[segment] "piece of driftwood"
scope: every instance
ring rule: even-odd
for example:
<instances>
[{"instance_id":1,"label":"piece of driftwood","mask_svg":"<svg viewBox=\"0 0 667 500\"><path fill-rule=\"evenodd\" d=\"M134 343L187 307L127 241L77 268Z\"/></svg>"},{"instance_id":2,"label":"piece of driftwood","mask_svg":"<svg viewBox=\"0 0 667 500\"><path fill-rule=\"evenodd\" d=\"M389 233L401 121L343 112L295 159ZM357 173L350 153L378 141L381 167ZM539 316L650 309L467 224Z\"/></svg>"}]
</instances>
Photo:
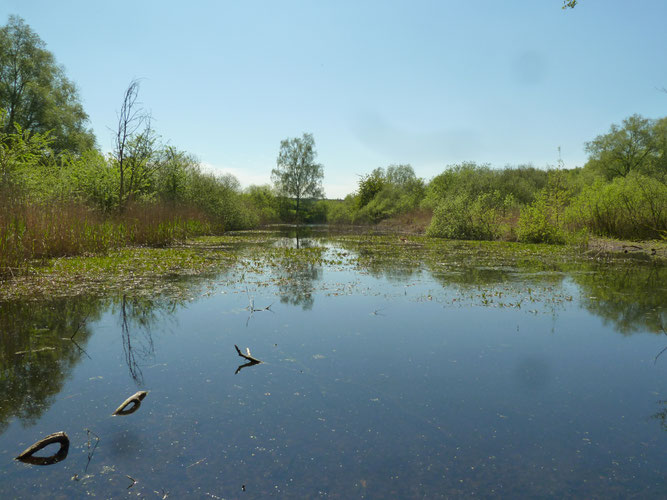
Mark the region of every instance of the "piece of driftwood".
<instances>
[{"instance_id":1,"label":"piece of driftwood","mask_svg":"<svg viewBox=\"0 0 667 500\"><path fill-rule=\"evenodd\" d=\"M37 465L49 465L54 464L63 460L67 457L69 448L69 439L65 432L60 431L49 435L35 443L24 451L18 456L15 459L28 464ZM58 451L52 455L45 457L36 457L34 454L49 445L55 443L59 443L60 447Z\"/></svg>"},{"instance_id":2,"label":"piece of driftwood","mask_svg":"<svg viewBox=\"0 0 667 500\"><path fill-rule=\"evenodd\" d=\"M148 393L147 391L138 391L138 392L126 399L112 414L112 416L120 416L129 415L137 411L141 405L141 401L145 398ZM132 404L131 408L127 408L127 407Z\"/></svg>"},{"instance_id":3,"label":"piece of driftwood","mask_svg":"<svg viewBox=\"0 0 667 500\"><path fill-rule=\"evenodd\" d=\"M244 368L258 364L262 363L262 361L252 356L250 352L249 348L246 348L246 355L241 351L237 345L234 346L239 356L249 361L244 364L239 366L235 372L237 374Z\"/></svg>"},{"instance_id":4,"label":"piece of driftwood","mask_svg":"<svg viewBox=\"0 0 667 500\"><path fill-rule=\"evenodd\" d=\"M239 356L243 357L247 360L256 364L262 363L262 361L258 359L253 357L250 352L249 348L246 348L246 353L248 354L245 354L241 351L237 345L234 345L235 348Z\"/></svg>"}]
</instances>

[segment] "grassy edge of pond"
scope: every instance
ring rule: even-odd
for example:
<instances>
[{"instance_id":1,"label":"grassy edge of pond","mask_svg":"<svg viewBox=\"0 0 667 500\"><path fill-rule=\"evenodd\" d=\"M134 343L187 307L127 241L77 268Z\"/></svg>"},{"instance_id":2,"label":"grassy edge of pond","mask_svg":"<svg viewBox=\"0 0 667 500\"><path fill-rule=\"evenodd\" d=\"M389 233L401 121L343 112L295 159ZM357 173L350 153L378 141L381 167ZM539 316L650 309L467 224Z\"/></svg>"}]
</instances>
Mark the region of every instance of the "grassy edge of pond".
<instances>
[{"instance_id":1,"label":"grassy edge of pond","mask_svg":"<svg viewBox=\"0 0 667 500\"><path fill-rule=\"evenodd\" d=\"M85 293L101 295L114 292L146 294L155 294L174 288L179 279L188 276L212 276L231 267L237 260L235 249L240 245L252 245L260 249L275 239L268 231L249 231L242 233L193 238L182 245L163 248L147 247L125 247L105 254L55 258L33 262L23 273L0 280L0 300L78 295ZM658 241L636 242L597 238L589 240L586 251L579 247L564 245L530 244L506 242L443 240L416 234L408 235L391 234L375 235L368 233L334 237L361 245L380 245L392 249L390 253L396 256L412 254L409 249L416 246L426 248L431 252L446 251L458 251L462 248L488 252L490 256L522 258L528 255L545 259L579 258L594 259L606 258L632 260L656 260L663 262L667 260L667 242ZM291 257L300 255L296 251Z\"/></svg>"}]
</instances>

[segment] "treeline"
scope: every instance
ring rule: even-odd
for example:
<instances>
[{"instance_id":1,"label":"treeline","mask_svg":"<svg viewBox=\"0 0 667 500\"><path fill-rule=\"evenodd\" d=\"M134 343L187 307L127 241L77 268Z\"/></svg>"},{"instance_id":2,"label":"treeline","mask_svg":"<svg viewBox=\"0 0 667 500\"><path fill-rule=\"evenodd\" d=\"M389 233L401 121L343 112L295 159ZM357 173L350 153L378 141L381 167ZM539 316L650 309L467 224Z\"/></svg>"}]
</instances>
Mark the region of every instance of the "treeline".
<instances>
[{"instance_id":1,"label":"treeline","mask_svg":"<svg viewBox=\"0 0 667 500\"><path fill-rule=\"evenodd\" d=\"M426 233L430 236L457 239L492 240L497 239L528 242L562 243L588 235L594 235L626 239L667 239L667 118L655 120L633 115L587 144L588 160L583 168L566 169L561 163L545 170L529 166L508 167L497 169L471 162L448 166L443 173L426 182L416 177L410 165L391 166L386 169L376 169L359 180L357 192L338 202L327 202L327 219L333 223L372 223L418 210L432 212L432 218Z\"/></svg>"}]
</instances>

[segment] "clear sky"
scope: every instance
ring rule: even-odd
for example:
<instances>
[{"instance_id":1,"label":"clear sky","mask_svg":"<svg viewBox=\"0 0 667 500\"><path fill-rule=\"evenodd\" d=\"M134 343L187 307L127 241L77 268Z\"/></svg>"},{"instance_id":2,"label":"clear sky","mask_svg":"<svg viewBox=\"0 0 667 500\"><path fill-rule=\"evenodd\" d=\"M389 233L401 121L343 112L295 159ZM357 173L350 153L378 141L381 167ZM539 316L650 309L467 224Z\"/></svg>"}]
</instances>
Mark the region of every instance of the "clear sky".
<instances>
[{"instance_id":1,"label":"clear sky","mask_svg":"<svg viewBox=\"0 0 667 500\"><path fill-rule=\"evenodd\" d=\"M581 0L575 9L563 11L562 0L325 1L119 0L0 0L0 23L5 24L10 13L19 15L38 33L77 86L101 148L108 152L123 92L133 78L141 79L140 101L153 113L155 130L172 145L195 154L210 170L234 173L243 185L269 183L281 139L312 132L325 174L324 187L328 197L340 197L355 190L358 176L380 166L408 162L427 180L458 161L477 161L497 167L529 163L539 167L557 164L559 145L566 167L582 166L586 159L584 144L634 112L652 118L667 116L667 74L667 0Z\"/></svg>"}]
</instances>

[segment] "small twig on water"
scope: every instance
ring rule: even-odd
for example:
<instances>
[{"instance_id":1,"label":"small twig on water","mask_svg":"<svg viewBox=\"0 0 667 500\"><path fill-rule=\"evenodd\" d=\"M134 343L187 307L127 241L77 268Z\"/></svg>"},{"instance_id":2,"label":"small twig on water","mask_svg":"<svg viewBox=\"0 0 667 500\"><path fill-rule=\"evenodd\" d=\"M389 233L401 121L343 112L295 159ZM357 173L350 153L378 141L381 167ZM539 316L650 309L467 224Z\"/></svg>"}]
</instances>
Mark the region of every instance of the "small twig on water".
<instances>
[{"instance_id":1,"label":"small twig on water","mask_svg":"<svg viewBox=\"0 0 667 500\"><path fill-rule=\"evenodd\" d=\"M239 356L249 361L244 364L237 367L235 374L237 374L244 368L258 364L262 363L262 361L258 359L253 357L250 352L249 348L246 348L247 355L242 352L236 344L235 348Z\"/></svg>"},{"instance_id":2,"label":"small twig on water","mask_svg":"<svg viewBox=\"0 0 667 500\"><path fill-rule=\"evenodd\" d=\"M199 460L187 466L186 469L197 465L207 460L207 457L204 458Z\"/></svg>"},{"instance_id":3,"label":"small twig on water","mask_svg":"<svg viewBox=\"0 0 667 500\"><path fill-rule=\"evenodd\" d=\"M81 327L85 325L90 313L85 316L85 317L78 325L73 334L68 338L62 338L62 340L68 340L72 342L76 347L90 359L92 359L85 349L78 344L74 339L75 335L77 334Z\"/></svg>"},{"instance_id":4,"label":"small twig on water","mask_svg":"<svg viewBox=\"0 0 667 500\"><path fill-rule=\"evenodd\" d=\"M38 349L32 350L18 351L14 353L15 355L31 353L35 353L54 350L56 349L53 347L44 347Z\"/></svg>"},{"instance_id":5,"label":"small twig on water","mask_svg":"<svg viewBox=\"0 0 667 500\"><path fill-rule=\"evenodd\" d=\"M86 428L88 440L87 442L88 448L88 458L86 466L84 472L85 475L96 449L99 444L100 440L99 436L90 430L91 429ZM96 439L96 442L94 446L91 451L91 442L90 437L91 433Z\"/></svg>"},{"instance_id":6,"label":"small twig on water","mask_svg":"<svg viewBox=\"0 0 667 500\"><path fill-rule=\"evenodd\" d=\"M273 312L271 308L273 303L263 308L255 308L254 302L254 298L250 297L247 287L246 288L246 293L249 300L249 304L246 308L250 313L246 322L246 328L248 325L250 320L255 312L269 311Z\"/></svg>"},{"instance_id":7,"label":"small twig on water","mask_svg":"<svg viewBox=\"0 0 667 500\"><path fill-rule=\"evenodd\" d=\"M237 345L234 345L235 348L239 356L249 361L257 364L262 363L262 361L252 356L250 352L249 348L246 348L246 353L248 354L245 354L241 351Z\"/></svg>"},{"instance_id":8,"label":"small twig on water","mask_svg":"<svg viewBox=\"0 0 667 500\"><path fill-rule=\"evenodd\" d=\"M654 364L656 364L658 358L666 351L667 351L667 346L661 350L655 357L654 360ZM661 322L660 327L660 328L663 334L665 334L667 337L667 332Z\"/></svg>"},{"instance_id":9,"label":"small twig on water","mask_svg":"<svg viewBox=\"0 0 667 500\"><path fill-rule=\"evenodd\" d=\"M70 340L73 340L74 337L78 332L83 325L85 325L86 322L90 314L90 313L85 316L85 317L78 325L73 334L71 335Z\"/></svg>"}]
</instances>

